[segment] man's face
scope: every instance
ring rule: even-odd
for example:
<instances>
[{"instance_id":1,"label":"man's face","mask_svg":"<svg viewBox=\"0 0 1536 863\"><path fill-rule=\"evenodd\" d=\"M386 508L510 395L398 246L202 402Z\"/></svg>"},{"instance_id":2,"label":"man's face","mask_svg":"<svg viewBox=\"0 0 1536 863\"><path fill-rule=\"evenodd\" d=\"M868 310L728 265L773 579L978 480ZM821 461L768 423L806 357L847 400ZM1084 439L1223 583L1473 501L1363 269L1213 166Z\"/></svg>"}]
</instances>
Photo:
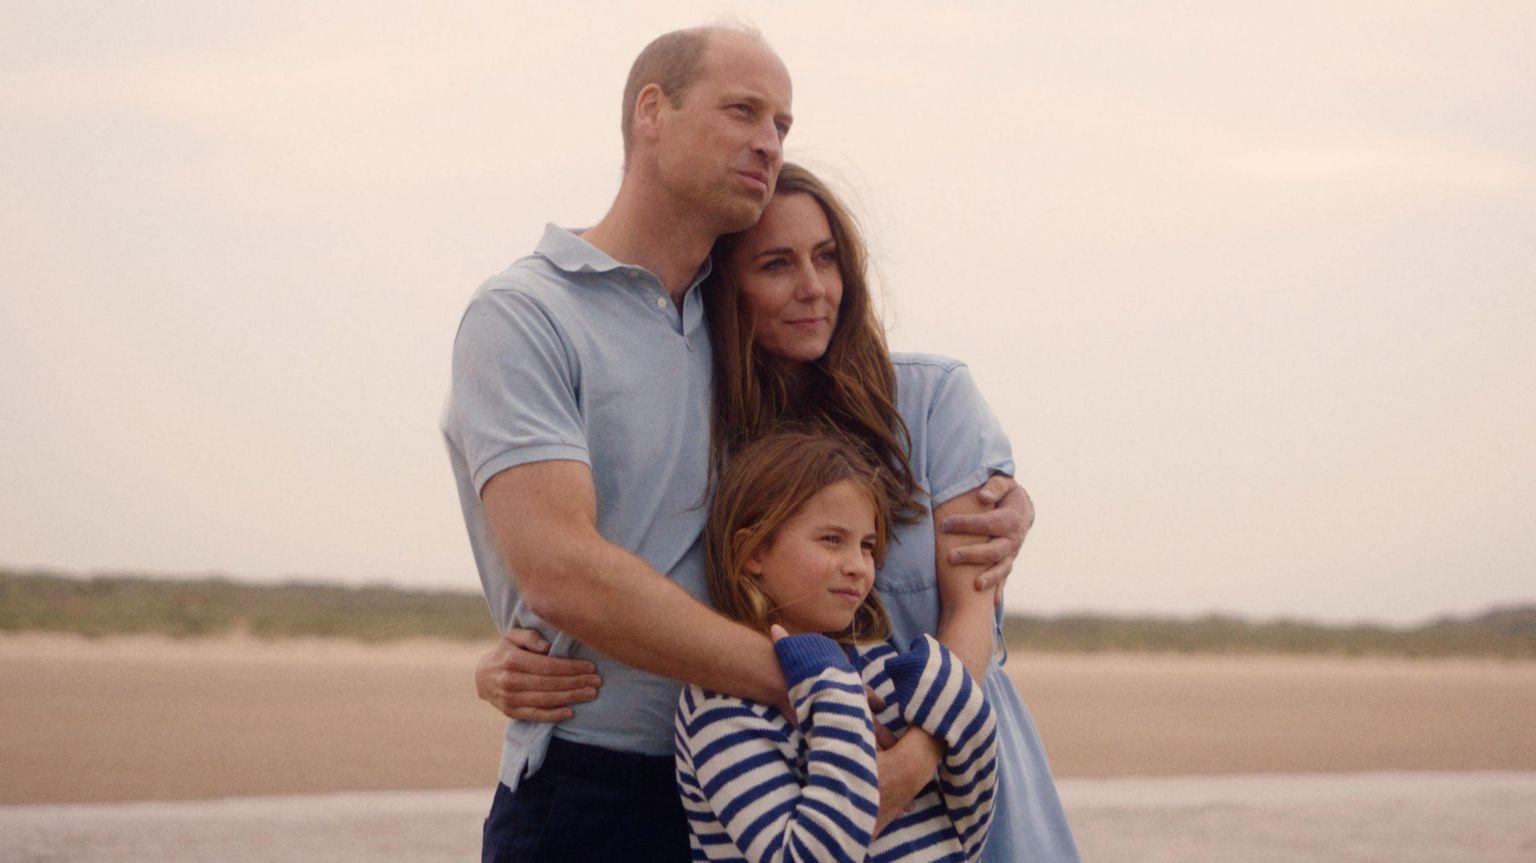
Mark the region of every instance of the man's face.
<instances>
[{"instance_id":1,"label":"man's face","mask_svg":"<svg viewBox=\"0 0 1536 863\"><path fill-rule=\"evenodd\" d=\"M686 205L699 208L722 234L742 230L755 223L770 199L783 158L782 143L790 124L791 83L786 69L776 55L756 39L737 33L717 33L712 37L704 59L704 72L686 92L681 105L675 108L664 98L658 120L659 138L656 153L660 182Z\"/></svg>"}]
</instances>

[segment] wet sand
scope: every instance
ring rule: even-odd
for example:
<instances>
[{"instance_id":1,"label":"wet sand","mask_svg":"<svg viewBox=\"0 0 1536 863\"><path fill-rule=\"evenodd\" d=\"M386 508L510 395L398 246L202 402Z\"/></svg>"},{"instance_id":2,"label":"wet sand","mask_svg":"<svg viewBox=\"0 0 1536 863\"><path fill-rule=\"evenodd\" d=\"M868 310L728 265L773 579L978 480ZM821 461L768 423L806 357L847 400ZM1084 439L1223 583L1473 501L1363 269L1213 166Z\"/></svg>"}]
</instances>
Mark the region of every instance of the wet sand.
<instances>
[{"instance_id":1,"label":"wet sand","mask_svg":"<svg viewBox=\"0 0 1536 863\"><path fill-rule=\"evenodd\" d=\"M502 727L498 716L475 700L470 674L479 646L434 642L370 645L339 641L105 639L26 635L0 639L0 805L176 800L367 791L492 788ZM1536 662L1260 657L1099 656L1015 654L1008 665L1038 722L1058 778L1399 771L1536 771Z\"/></svg>"},{"instance_id":2,"label":"wet sand","mask_svg":"<svg viewBox=\"0 0 1536 863\"><path fill-rule=\"evenodd\" d=\"M1524 863L1536 857L1536 773L1423 773L1307 774L1061 780L1060 790L1085 860L1091 863L1200 863L1317 861L1363 863L1422 863L1475 860L1485 863ZM477 858L480 823L489 799L483 789L265 797L205 801L0 807L0 858L9 861L243 861L298 860L346 863L368 860L459 861Z\"/></svg>"}]
</instances>

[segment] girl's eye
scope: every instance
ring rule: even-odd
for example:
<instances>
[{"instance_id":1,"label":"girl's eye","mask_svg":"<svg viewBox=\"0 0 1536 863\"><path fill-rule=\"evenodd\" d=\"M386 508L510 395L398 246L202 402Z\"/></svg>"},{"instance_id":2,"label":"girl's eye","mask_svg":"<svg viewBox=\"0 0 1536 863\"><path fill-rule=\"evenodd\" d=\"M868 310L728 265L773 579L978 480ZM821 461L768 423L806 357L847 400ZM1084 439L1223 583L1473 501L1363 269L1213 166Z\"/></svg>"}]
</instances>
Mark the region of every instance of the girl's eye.
<instances>
[{"instance_id":1,"label":"girl's eye","mask_svg":"<svg viewBox=\"0 0 1536 863\"><path fill-rule=\"evenodd\" d=\"M864 551L872 553L875 549L876 544L874 540L865 540L861 543L861 547Z\"/></svg>"},{"instance_id":2,"label":"girl's eye","mask_svg":"<svg viewBox=\"0 0 1536 863\"><path fill-rule=\"evenodd\" d=\"M823 541L831 545L841 545L843 539L839 536L834 534L830 534L822 537Z\"/></svg>"}]
</instances>

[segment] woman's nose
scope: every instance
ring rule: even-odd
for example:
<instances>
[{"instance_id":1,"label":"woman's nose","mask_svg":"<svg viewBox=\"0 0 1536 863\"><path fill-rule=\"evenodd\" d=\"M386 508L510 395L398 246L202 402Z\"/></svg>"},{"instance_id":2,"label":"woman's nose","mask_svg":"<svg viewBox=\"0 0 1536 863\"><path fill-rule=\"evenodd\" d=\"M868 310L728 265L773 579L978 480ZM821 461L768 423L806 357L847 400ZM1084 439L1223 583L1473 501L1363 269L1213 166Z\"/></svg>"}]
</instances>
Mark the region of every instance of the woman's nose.
<instances>
[{"instance_id":1,"label":"woman's nose","mask_svg":"<svg viewBox=\"0 0 1536 863\"><path fill-rule=\"evenodd\" d=\"M797 287L797 299L804 300L813 300L818 299L825 295L826 289L822 282L820 273L812 266L807 266L801 269Z\"/></svg>"}]
</instances>

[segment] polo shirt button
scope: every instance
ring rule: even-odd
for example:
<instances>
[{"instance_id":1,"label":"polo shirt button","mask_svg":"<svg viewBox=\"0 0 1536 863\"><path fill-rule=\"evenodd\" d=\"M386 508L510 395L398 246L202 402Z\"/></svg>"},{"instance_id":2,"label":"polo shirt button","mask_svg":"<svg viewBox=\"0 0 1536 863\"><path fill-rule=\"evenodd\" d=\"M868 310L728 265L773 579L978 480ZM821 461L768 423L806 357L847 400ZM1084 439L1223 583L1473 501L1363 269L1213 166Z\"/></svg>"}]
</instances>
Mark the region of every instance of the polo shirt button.
<instances>
[{"instance_id":1,"label":"polo shirt button","mask_svg":"<svg viewBox=\"0 0 1536 863\"><path fill-rule=\"evenodd\" d=\"M667 299L664 297L657 297L656 304L659 309L666 309L667 305Z\"/></svg>"}]
</instances>

